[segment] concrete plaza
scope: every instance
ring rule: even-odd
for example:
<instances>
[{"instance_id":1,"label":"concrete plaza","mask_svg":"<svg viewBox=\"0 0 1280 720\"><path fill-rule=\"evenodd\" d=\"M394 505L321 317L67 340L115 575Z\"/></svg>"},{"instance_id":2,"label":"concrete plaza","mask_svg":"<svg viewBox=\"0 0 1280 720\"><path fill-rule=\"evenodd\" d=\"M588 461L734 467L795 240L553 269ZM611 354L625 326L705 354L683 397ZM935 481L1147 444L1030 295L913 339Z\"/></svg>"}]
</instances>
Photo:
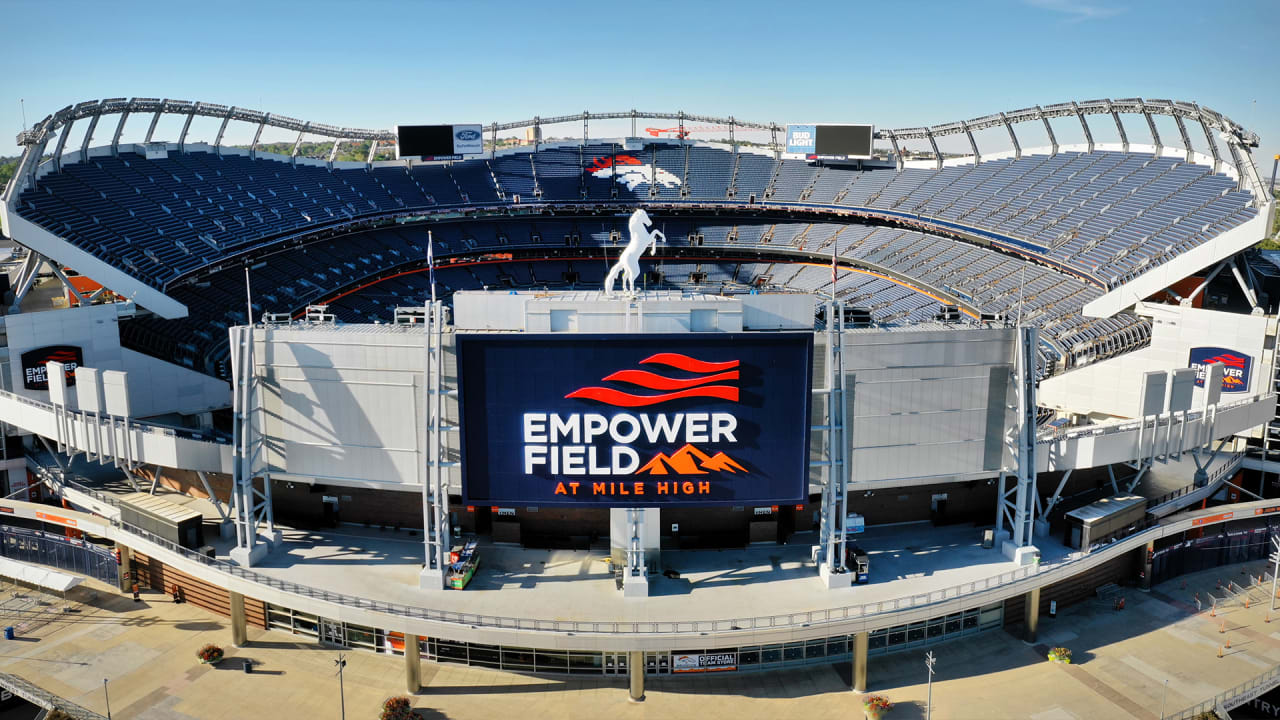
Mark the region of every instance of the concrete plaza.
<instances>
[{"instance_id":1,"label":"concrete plaza","mask_svg":"<svg viewBox=\"0 0 1280 720\"><path fill-rule=\"evenodd\" d=\"M1206 600L1218 581L1245 580L1241 570L1257 574L1260 564L1209 571L1168 582L1148 594L1126 590L1127 608L1118 612L1109 605L1084 603L1041 622L1040 645L1029 646L1010 633L997 631L936 646L937 670L933 685L934 718L1026 718L1052 720L1131 717L1157 720L1167 679L1166 706L1171 713L1234 686L1280 663L1280 620L1269 624L1268 604L1256 600L1248 610L1235 601L1220 607L1214 618L1194 611L1194 593ZM0 672L13 673L90 710L107 714L102 679L107 678L113 718L143 720L225 718L339 718L339 693L334 661L340 652L279 631L250 630L248 648L231 648L228 621L187 604L175 605L162 595L148 592L138 604L99 583L88 582L96 597L80 596L71 613L61 612L61 601L6 586L0 606L0 622L17 627L18 639L0 642ZM624 718L771 718L801 716L860 717L859 697L849 690L849 664L747 674L648 677L646 702L631 705L622 678L544 678L423 661L422 692L413 699L426 718L491 718L517 711L522 719L614 716ZM348 718L373 718L382 699L404 692L404 658L349 650L343 679ZM926 675L922 650L870 658L870 688L897 703L889 718L923 718ZM228 659L216 667L196 664L194 650L208 641L227 646ZM1070 666L1052 665L1043 658L1049 644L1072 648L1076 661ZM241 672L244 657L256 662L252 676ZM1232 645L1220 660L1216 654L1228 638Z\"/></svg>"}]
</instances>

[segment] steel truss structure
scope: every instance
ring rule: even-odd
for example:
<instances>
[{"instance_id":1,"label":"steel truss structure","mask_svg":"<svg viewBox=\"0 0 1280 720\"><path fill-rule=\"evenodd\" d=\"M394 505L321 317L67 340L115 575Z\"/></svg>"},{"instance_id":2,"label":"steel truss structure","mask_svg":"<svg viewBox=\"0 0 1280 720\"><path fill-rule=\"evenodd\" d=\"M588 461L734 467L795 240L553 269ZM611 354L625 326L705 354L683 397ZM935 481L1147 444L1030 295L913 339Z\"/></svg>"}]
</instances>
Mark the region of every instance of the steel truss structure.
<instances>
[{"instance_id":1,"label":"steel truss structure","mask_svg":"<svg viewBox=\"0 0 1280 720\"><path fill-rule=\"evenodd\" d=\"M281 535L274 526L270 473L265 471L264 447L259 394L260 390L254 359L254 325L231 328L230 334L233 353L233 466L232 491L236 544L231 554L232 559L243 565L250 566L269 550L271 545L279 541ZM254 480L261 475L261 490Z\"/></svg>"},{"instance_id":2,"label":"steel truss structure","mask_svg":"<svg viewBox=\"0 0 1280 720\"><path fill-rule=\"evenodd\" d=\"M424 564L419 586L424 589L445 589L451 548L448 480L444 469L447 465L444 446L443 399L445 392L442 380L444 366L443 359L444 303L434 299L425 307L424 361L422 399L423 421L422 502L424 529Z\"/></svg>"},{"instance_id":3,"label":"steel truss structure","mask_svg":"<svg viewBox=\"0 0 1280 720\"><path fill-rule=\"evenodd\" d=\"M1036 384L1035 375L1038 328L1020 326L1017 331L1014 386L1016 397L1016 420L1006 434L1005 443L1014 460L1014 467L1002 470L999 474L997 492L996 536L1000 536L1007 522L1014 548L1028 547L1033 543L1036 512L1040 504L1037 488L1036 452ZM1017 479L1011 487L1006 484L1011 474Z\"/></svg>"},{"instance_id":4,"label":"steel truss structure","mask_svg":"<svg viewBox=\"0 0 1280 720\"><path fill-rule=\"evenodd\" d=\"M826 578L847 573L845 562L845 546L848 529L847 491L849 479L849 467L846 461L847 445L846 440L847 410L846 381L842 350L843 336L843 313L841 305L833 299L827 305L827 342L824 360L824 387L812 389L813 396L825 396L826 406L824 425L812 429L822 431L826 438L826 459L809 464L825 468L820 519L820 543L817 554L821 572Z\"/></svg>"},{"instance_id":5,"label":"steel truss structure","mask_svg":"<svg viewBox=\"0 0 1280 720\"><path fill-rule=\"evenodd\" d=\"M982 158L973 133L990 128L1006 128L1016 155L1020 157L1023 150L1013 126L1023 123L1042 124L1055 155L1060 147L1049 122L1050 118L1077 117L1090 151L1095 147L1087 116L1107 115L1115 124L1125 152L1130 144L1120 115L1142 115L1158 153L1165 145L1154 123L1154 116L1173 117L1189 162L1193 153L1187 121L1200 125L1217 172L1222 162L1213 133L1226 142L1236 167L1258 188L1265 187L1253 161L1246 161L1249 148L1259 147L1258 135L1212 109L1190 102L1160 99L1125 98L1065 102L991 114L977 118L920 127L876 130L875 138L889 141L901 164L901 141L928 140L940 167L943 161L937 147L937 138L961 134L967 137L976 162ZM50 160L59 166L73 124L84 119L90 123L79 149L86 152L102 117L118 116L111 143L112 151L117 153L125 124L132 114L150 115L151 120L143 142L152 142L161 115L183 115L185 119L177 140L178 149L185 148L192 119L199 116L222 120L212 145L220 148L229 122L236 121L256 126L250 152L255 155L263 130L268 127L298 132L291 155L296 158L303 138L308 135L335 141L328 160L332 163L342 142L371 141L367 162L372 163L380 144L395 144L395 132L334 126L236 106L156 98L108 98L66 106L19 133L16 142L26 148L15 176L23 181L12 183L5 200L9 200L15 188L35 182L36 168L46 154L50 140L57 138ZM771 132L771 150L779 153L778 133L785 130L785 124L676 112L634 110L580 113L489 124L482 128L496 141L497 132L531 127L538 139L543 126L583 122L583 143L587 140L590 121L631 120L633 137L638 119L677 120L682 135L685 121L729 126L732 140L735 128ZM1258 204L1269 198L1256 198Z\"/></svg>"}]
</instances>

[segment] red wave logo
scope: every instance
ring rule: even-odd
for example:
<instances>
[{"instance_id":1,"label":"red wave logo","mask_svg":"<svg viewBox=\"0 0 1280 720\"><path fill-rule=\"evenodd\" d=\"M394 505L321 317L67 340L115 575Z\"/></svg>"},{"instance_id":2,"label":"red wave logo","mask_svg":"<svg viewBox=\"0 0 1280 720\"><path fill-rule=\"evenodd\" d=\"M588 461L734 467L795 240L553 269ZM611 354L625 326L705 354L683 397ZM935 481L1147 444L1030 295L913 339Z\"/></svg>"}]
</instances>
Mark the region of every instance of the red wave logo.
<instances>
[{"instance_id":1,"label":"red wave logo","mask_svg":"<svg viewBox=\"0 0 1280 720\"><path fill-rule=\"evenodd\" d=\"M647 390L666 391L655 395L643 395L612 388L594 386L581 388L570 393L564 397L592 400L617 407L644 407L680 399L700 397L720 399L737 403L739 399L739 387L722 383L739 380L739 361L707 362L677 353L659 353L642 360L641 364L660 365L701 375L697 377L671 377L643 370L621 370L606 376L603 381L630 384Z\"/></svg>"},{"instance_id":2,"label":"red wave logo","mask_svg":"<svg viewBox=\"0 0 1280 720\"><path fill-rule=\"evenodd\" d=\"M1238 368L1243 370L1245 367L1245 358L1239 356L1228 354L1223 354L1206 359L1202 361L1206 366L1215 363L1220 363L1225 366Z\"/></svg>"}]
</instances>

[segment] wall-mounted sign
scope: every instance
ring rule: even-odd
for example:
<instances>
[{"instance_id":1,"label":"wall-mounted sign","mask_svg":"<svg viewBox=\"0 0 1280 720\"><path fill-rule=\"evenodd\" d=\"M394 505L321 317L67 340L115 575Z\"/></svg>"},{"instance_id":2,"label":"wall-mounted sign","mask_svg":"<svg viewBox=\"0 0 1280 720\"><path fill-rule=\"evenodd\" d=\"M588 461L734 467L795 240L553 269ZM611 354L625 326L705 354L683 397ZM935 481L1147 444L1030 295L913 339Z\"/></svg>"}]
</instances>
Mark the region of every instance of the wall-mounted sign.
<instances>
[{"instance_id":1,"label":"wall-mounted sign","mask_svg":"<svg viewBox=\"0 0 1280 720\"><path fill-rule=\"evenodd\" d=\"M66 368L66 384L69 388L75 384L75 369L84 363L81 347L66 345L56 345L30 350L21 355L24 387L29 390L48 390L47 362L61 362Z\"/></svg>"}]
</instances>

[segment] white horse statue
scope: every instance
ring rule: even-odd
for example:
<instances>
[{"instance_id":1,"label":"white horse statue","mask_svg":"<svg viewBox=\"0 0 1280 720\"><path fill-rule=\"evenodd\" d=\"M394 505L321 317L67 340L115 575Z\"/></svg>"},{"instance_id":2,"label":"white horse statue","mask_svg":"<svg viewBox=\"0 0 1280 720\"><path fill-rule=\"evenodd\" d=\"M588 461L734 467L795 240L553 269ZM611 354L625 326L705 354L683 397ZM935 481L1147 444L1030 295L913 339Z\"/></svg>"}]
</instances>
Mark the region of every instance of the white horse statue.
<instances>
[{"instance_id":1,"label":"white horse statue","mask_svg":"<svg viewBox=\"0 0 1280 720\"><path fill-rule=\"evenodd\" d=\"M622 292L634 296L636 280L640 277L639 260L645 249L651 248L651 254L656 253L656 242L666 242L665 235L657 229L649 230L652 221L643 209L636 209L630 218L628 225L630 236L629 244L622 252L618 260L611 268L604 282L604 292L607 297L613 297L614 284L620 274L622 278Z\"/></svg>"}]
</instances>

